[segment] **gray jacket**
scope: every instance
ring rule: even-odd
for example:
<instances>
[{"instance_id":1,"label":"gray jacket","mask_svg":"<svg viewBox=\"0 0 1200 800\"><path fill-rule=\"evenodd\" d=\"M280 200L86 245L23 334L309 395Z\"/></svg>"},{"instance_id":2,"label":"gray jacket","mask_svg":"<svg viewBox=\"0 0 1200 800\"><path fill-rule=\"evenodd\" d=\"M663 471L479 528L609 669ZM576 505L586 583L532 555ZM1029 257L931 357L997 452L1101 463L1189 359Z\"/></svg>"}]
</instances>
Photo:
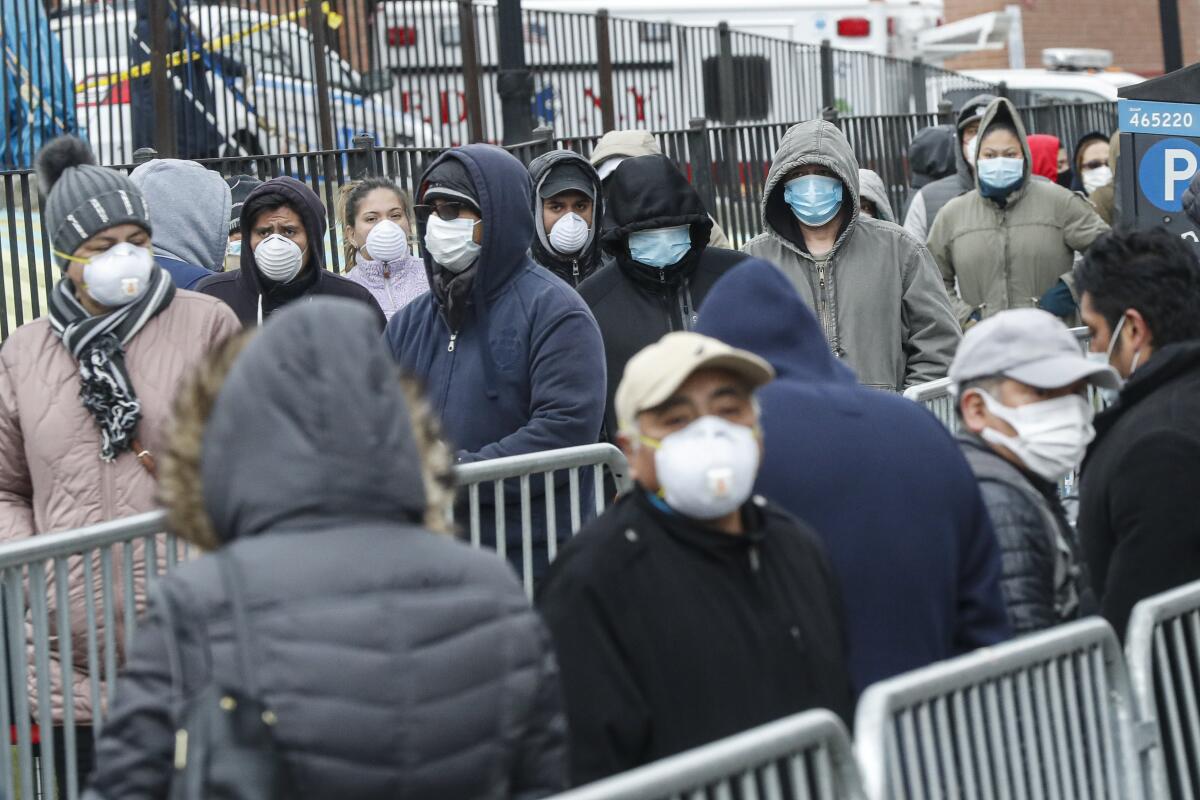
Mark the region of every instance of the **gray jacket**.
<instances>
[{"instance_id":1,"label":"gray jacket","mask_svg":"<svg viewBox=\"0 0 1200 800\"><path fill-rule=\"evenodd\" d=\"M875 204L877 211L877 219L896 224L897 220L893 212L886 188L880 176L872 170L859 168L860 192L862 198Z\"/></svg>"},{"instance_id":2,"label":"gray jacket","mask_svg":"<svg viewBox=\"0 0 1200 800\"><path fill-rule=\"evenodd\" d=\"M830 347L856 371L859 381L865 385L897 391L916 384L945 377L961 335L935 265L925 245L894 224L859 214L859 168L849 144L840 130L826 121L811 121L794 126L784 136L766 179L762 209L764 232L744 246L747 253L774 263L788 276L808 305L815 309ZM821 164L841 178L847 192L842 205L850 215L832 250L824 261L815 260L807 249L796 218L783 199L785 177L804 164Z\"/></svg>"},{"instance_id":3,"label":"gray jacket","mask_svg":"<svg viewBox=\"0 0 1200 800\"><path fill-rule=\"evenodd\" d=\"M939 179L924 186L914 197L905 216L904 228L923 242L927 242L930 230L940 210L953 199L975 188L974 171L964 158L962 151L962 128L963 122L977 115L981 106L986 108L996 97L990 94L981 94L971 98L961 107L956 122L955 147L956 173Z\"/></svg>"},{"instance_id":4,"label":"gray jacket","mask_svg":"<svg viewBox=\"0 0 1200 800\"><path fill-rule=\"evenodd\" d=\"M504 560L421 528L426 502L418 448L396 371L368 307L347 300L321 298L281 310L244 349L226 380L204 430L200 472L204 507L216 536L241 573L260 698L279 717L274 734L301 798L503 798L548 796L566 787L565 733L555 661L546 632ZM139 628L98 746L92 798L165 798L172 770L171 691L161 602L153 599ZM211 679L224 688L244 690L238 677L230 607L214 557L203 557L178 568L159 584L172 603L183 657L183 689L192 693Z\"/></svg>"},{"instance_id":5,"label":"gray jacket","mask_svg":"<svg viewBox=\"0 0 1200 800\"><path fill-rule=\"evenodd\" d=\"M172 159L154 159L134 169L130 175L131 180L142 191L150 211L153 228L153 247L155 254L202 267L211 271L219 271L223 268L228 241L231 204L231 190L220 174L193 161Z\"/></svg>"}]
</instances>

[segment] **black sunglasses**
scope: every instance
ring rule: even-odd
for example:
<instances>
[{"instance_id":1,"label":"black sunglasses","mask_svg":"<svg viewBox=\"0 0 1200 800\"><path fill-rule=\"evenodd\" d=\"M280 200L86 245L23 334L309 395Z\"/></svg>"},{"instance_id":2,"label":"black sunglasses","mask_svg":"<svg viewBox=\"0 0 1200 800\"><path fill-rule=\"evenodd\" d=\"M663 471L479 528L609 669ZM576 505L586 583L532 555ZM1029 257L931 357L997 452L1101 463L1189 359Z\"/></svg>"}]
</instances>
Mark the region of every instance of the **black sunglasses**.
<instances>
[{"instance_id":1,"label":"black sunglasses","mask_svg":"<svg viewBox=\"0 0 1200 800\"><path fill-rule=\"evenodd\" d=\"M427 222L429 218L435 214L444 221L449 221L457 219L464 208L470 208L466 203L445 201L436 206L423 204L414 206L414 211L418 222L423 223Z\"/></svg>"},{"instance_id":2,"label":"black sunglasses","mask_svg":"<svg viewBox=\"0 0 1200 800\"><path fill-rule=\"evenodd\" d=\"M1082 164L1082 170L1095 170L1107 166L1107 161L1103 160L1092 160Z\"/></svg>"}]
</instances>

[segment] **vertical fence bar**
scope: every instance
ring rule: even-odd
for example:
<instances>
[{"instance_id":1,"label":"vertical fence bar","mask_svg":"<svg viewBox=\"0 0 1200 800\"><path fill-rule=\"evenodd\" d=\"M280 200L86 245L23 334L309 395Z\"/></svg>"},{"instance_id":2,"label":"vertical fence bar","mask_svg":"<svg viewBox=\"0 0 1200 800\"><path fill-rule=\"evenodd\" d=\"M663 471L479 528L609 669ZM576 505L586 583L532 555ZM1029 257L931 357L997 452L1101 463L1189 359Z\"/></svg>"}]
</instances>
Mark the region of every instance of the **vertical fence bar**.
<instances>
[{"instance_id":1,"label":"vertical fence bar","mask_svg":"<svg viewBox=\"0 0 1200 800\"><path fill-rule=\"evenodd\" d=\"M598 75L598 90L600 103L602 131L606 133L616 128L613 68L610 27L610 16L607 9L600 9L597 13L595 23Z\"/></svg>"},{"instance_id":2,"label":"vertical fence bar","mask_svg":"<svg viewBox=\"0 0 1200 800\"><path fill-rule=\"evenodd\" d=\"M167 57L171 50L167 28L168 14L166 0L148 0L149 17L151 38L151 84L154 101L155 131L155 149L166 157L171 158L176 156L176 141L175 118L169 72L167 68Z\"/></svg>"},{"instance_id":3,"label":"vertical fence bar","mask_svg":"<svg viewBox=\"0 0 1200 800\"><path fill-rule=\"evenodd\" d=\"M829 39L824 39L820 45L820 72L822 109L836 109L836 93L835 76L833 62L833 52Z\"/></svg>"},{"instance_id":4,"label":"vertical fence bar","mask_svg":"<svg viewBox=\"0 0 1200 800\"><path fill-rule=\"evenodd\" d=\"M467 117L469 142L480 142L485 140L480 82L480 69L474 12L473 0L459 0L458 6L459 16L461 61Z\"/></svg>"},{"instance_id":5,"label":"vertical fence bar","mask_svg":"<svg viewBox=\"0 0 1200 800\"><path fill-rule=\"evenodd\" d=\"M731 32L728 22L723 21L718 24L717 32L718 40L718 78L719 112L722 125L734 125L737 121L737 105Z\"/></svg>"},{"instance_id":6,"label":"vertical fence bar","mask_svg":"<svg viewBox=\"0 0 1200 800\"><path fill-rule=\"evenodd\" d=\"M318 118L319 149L327 151L333 149L336 145L333 132L333 125L328 72L328 48L326 44L325 29L326 21L321 0L307 0L307 23L309 27L313 49L312 58L316 83L316 98Z\"/></svg>"}]
</instances>

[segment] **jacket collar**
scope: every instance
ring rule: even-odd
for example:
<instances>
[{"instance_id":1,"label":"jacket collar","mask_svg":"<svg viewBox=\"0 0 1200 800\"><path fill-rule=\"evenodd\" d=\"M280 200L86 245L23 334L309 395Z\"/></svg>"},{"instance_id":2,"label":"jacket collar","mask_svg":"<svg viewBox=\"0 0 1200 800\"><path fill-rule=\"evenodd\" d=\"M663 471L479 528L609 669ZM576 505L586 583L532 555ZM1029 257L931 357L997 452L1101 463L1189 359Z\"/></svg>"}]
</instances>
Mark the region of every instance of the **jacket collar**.
<instances>
[{"instance_id":1,"label":"jacket collar","mask_svg":"<svg viewBox=\"0 0 1200 800\"><path fill-rule=\"evenodd\" d=\"M720 557L739 555L749 548L763 544L767 533L765 516L753 498L742 506L741 511L746 531L740 535L732 535L708 526L701 522L684 516L666 507L665 503L654 499L645 490L635 489L633 498L644 515L650 518L675 540L687 546Z\"/></svg>"}]
</instances>

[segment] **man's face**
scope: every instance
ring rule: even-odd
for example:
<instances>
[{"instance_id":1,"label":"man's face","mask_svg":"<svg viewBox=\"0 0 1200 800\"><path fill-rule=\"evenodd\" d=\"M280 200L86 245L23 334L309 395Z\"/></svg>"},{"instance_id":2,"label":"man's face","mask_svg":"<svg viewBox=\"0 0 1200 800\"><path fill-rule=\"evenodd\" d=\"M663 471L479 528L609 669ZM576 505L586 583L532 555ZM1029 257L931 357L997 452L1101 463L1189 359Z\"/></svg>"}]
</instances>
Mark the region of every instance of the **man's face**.
<instances>
[{"instance_id":1,"label":"man's face","mask_svg":"<svg viewBox=\"0 0 1200 800\"><path fill-rule=\"evenodd\" d=\"M458 218L464 218L477 221L481 219L480 214L465 204L440 198L429 201L429 204L433 207L435 214L439 215L444 206L449 206L452 208L457 208L457 214ZM474 225L473 241L477 244L481 244L483 233L483 225Z\"/></svg>"},{"instance_id":2,"label":"man's face","mask_svg":"<svg viewBox=\"0 0 1200 800\"><path fill-rule=\"evenodd\" d=\"M578 214L591 228L593 220L593 202L587 195L577 191L563 192L543 201L542 205L543 221L543 230L549 233L558 219L571 212Z\"/></svg>"},{"instance_id":3,"label":"man's face","mask_svg":"<svg viewBox=\"0 0 1200 800\"><path fill-rule=\"evenodd\" d=\"M1087 381L1080 380L1066 386L1050 389L1040 389L1012 379L1005 378L988 393L1001 404L1013 408L1076 394L1086 396ZM964 427L978 435L987 427L1011 437L1015 437L1018 433L1008 422L991 413L976 391L968 391L960 400ZM1020 459L1004 446L988 443L992 448L1011 462L1021 465Z\"/></svg>"},{"instance_id":4,"label":"man's face","mask_svg":"<svg viewBox=\"0 0 1200 800\"><path fill-rule=\"evenodd\" d=\"M980 125L980 120L974 120L966 125L962 130L961 138L962 144L963 156L969 163L971 160L970 150L974 148Z\"/></svg>"},{"instance_id":5,"label":"man's face","mask_svg":"<svg viewBox=\"0 0 1200 800\"><path fill-rule=\"evenodd\" d=\"M306 254L308 245L307 234L301 218L295 210L286 205L275 209L265 210L258 214L251 227L250 247L255 250L264 239L273 234L278 234L292 241Z\"/></svg>"},{"instance_id":6,"label":"man's face","mask_svg":"<svg viewBox=\"0 0 1200 800\"><path fill-rule=\"evenodd\" d=\"M1095 308L1090 292L1085 291L1082 296L1080 306L1081 319L1088 329L1091 337L1089 348L1091 352L1102 353L1108 352L1112 343L1113 329L1103 315ZM1132 372L1133 358L1133 349L1126 347L1124 330L1126 324L1121 333L1121 339L1111 350L1110 364L1123 378L1128 378Z\"/></svg>"},{"instance_id":7,"label":"man's face","mask_svg":"<svg viewBox=\"0 0 1200 800\"><path fill-rule=\"evenodd\" d=\"M633 478L647 491L656 492L660 489L655 464L656 447L644 441L660 442L663 438L684 428L702 416L716 416L737 424L753 428L758 422L751 391L746 384L737 374L721 369L704 368L696 371L662 404L638 415L640 441L633 441L628 434L621 434L620 441L630 462Z\"/></svg>"}]
</instances>

